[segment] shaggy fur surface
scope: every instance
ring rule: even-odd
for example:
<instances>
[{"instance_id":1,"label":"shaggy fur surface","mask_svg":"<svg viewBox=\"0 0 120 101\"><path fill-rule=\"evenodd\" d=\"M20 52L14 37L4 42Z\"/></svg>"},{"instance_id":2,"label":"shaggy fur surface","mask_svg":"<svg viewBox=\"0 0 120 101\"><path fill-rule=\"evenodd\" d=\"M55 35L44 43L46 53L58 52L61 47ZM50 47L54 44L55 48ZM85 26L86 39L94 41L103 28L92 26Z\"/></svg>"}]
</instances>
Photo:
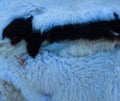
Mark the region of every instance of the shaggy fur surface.
<instances>
[{"instance_id":1,"label":"shaggy fur surface","mask_svg":"<svg viewBox=\"0 0 120 101\"><path fill-rule=\"evenodd\" d=\"M97 1L93 0L89 2L87 1L82 2L79 0L74 1L74 2L70 0L63 1L63 0L59 1L53 0L51 2L51 4L45 6L44 4L47 4L47 1L38 1L39 7L34 0L30 1L25 0L24 3L23 3L18 0L17 0L17 4L14 8L13 6L16 2L12 3L8 1L5 2L3 1L0 2L4 4L10 3L9 12L9 14L7 14L9 18L5 25L10 24L4 29L3 33L3 37L9 37L11 40L11 44L15 44L23 39L27 42L27 52L28 52L30 56L35 57L36 55L39 51L41 44L46 40L49 42L54 42L64 40L73 40L80 39L80 38L93 40L102 38L112 40L116 39L120 40L120 34L119 36L120 30L120 13L118 9L119 7L119 1L114 2L114 5L112 5L112 0L109 0L109 2L103 1ZM15 8L19 7L21 10L16 13L14 13L10 10L16 9ZM25 19L30 16L34 17L33 18ZM31 6L31 8L30 9L26 8L28 7ZM7 11L8 11L6 7L5 13ZM85 7L88 7L89 4L89 9ZM95 5L96 9L93 8ZM4 14L4 9L2 13ZM29 5L25 6L25 4ZM15 20L13 19L18 18ZM32 5L30 4L33 3ZM32 36L32 41L31 39Z\"/></svg>"},{"instance_id":2,"label":"shaggy fur surface","mask_svg":"<svg viewBox=\"0 0 120 101\"><path fill-rule=\"evenodd\" d=\"M46 51L40 55L35 59L30 59L30 58L26 60L27 63L24 68L20 67L15 59L14 60L14 61L7 60L0 56L0 62L5 64L1 64L0 73L0 79L1 79L9 83L9 82L13 84L15 88L19 89L24 97L29 101L67 101L65 100L74 101L118 101L119 97L120 90L119 86L120 82L120 75L119 77L120 67L119 63L120 59L120 50L116 49L115 51L111 52L100 52L94 55L79 58L75 58L71 57L63 58L59 57L54 54L49 53ZM3 93L1 89L1 95L4 97ZM16 92L17 95L19 93L13 90L12 92ZM10 101L14 101L14 99L12 100L8 100ZM20 96L19 95L18 100Z\"/></svg>"},{"instance_id":3,"label":"shaggy fur surface","mask_svg":"<svg viewBox=\"0 0 120 101\"><path fill-rule=\"evenodd\" d=\"M62 26L57 26L52 28L51 30L41 33L35 30L33 30L32 26L32 22L33 18L31 17L26 19L22 18L19 18L12 21L3 31L3 38L9 38L12 45L14 45L18 43L22 40L24 40L26 43L27 52L28 52L30 56L34 57L38 54L40 49L45 40L46 41L50 44L55 42L66 41L74 41L80 39L86 40L86 39L91 41L92 40L98 40L102 39L111 41L112 40L120 40L120 19L117 18L119 17L115 12L114 14L115 17L114 20L104 21L99 21L86 23L82 24L83 23L74 24L70 24Z\"/></svg>"},{"instance_id":4,"label":"shaggy fur surface","mask_svg":"<svg viewBox=\"0 0 120 101\"><path fill-rule=\"evenodd\" d=\"M23 57L21 56L27 53L26 45L26 42L22 40L22 41L15 45L14 46L11 44L9 39L5 39L5 40L0 41L0 55L1 53L4 57L8 58L15 57Z\"/></svg>"},{"instance_id":5,"label":"shaggy fur surface","mask_svg":"<svg viewBox=\"0 0 120 101\"><path fill-rule=\"evenodd\" d=\"M2 29L12 21L16 18L24 17L25 18L29 16L33 15L33 20L32 25L33 23L33 28L42 32L46 31L56 26L68 24L83 23L94 21L109 20L111 20L115 18L114 13L116 13L119 15L120 15L119 7L120 1L118 0L117 0L114 2L113 0L109 0L109 2L105 0L102 1L98 0L93 0L89 1L87 0L83 1L79 0L71 1L73 0L51 0L51 2L50 2L47 0L25 0L15 0L11 2L10 0L5 1L3 0L1 1L0 2L0 6L1 14L0 12L1 19L0 17L1 22L0 29ZM16 13L15 11L16 9ZM119 18L120 16L118 17Z\"/></svg>"},{"instance_id":6,"label":"shaggy fur surface","mask_svg":"<svg viewBox=\"0 0 120 101\"><path fill-rule=\"evenodd\" d=\"M111 52L120 47L120 41L116 40L106 40L102 39L98 40L92 40L94 41L80 39L80 40L71 41L67 41L55 42L51 44L43 44L40 49L39 54L43 54L41 53L45 51L51 52L59 56L66 57L70 56L77 57L86 56L90 56L95 54L99 52ZM26 56L28 56L28 55L26 47L26 42L23 40L17 44L15 45L13 45L11 44L9 39L4 39L6 40L0 41L0 54L4 56L5 58L9 59L14 57L20 60ZM33 46L32 48L34 49Z\"/></svg>"},{"instance_id":7,"label":"shaggy fur surface","mask_svg":"<svg viewBox=\"0 0 120 101\"><path fill-rule=\"evenodd\" d=\"M87 40L78 40L74 43L62 42L58 43L54 43L49 46L43 45L42 48L44 51L37 55L35 59L29 57L26 53L25 42L23 41L18 45L12 48L9 40L1 41L0 52L0 101L61 101L118 101L120 98L120 53L119 42L115 41L112 42L104 40L99 40L91 42ZM88 23L92 21L114 20L116 16L118 20L120 16L120 9L119 11L120 4L119 0L112 1L114 0L73 0L38 0L0 0L0 35L2 40L2 32L5 27L11 23L14 19L19 18L29 18L32 14L33 18L32 24L34 29L41 32L48 31L56 26L62 26L68 24L84 23ZM82 43L81 47L80 57L74 57L68 53L69 48L79 45L79 42ZM57 55L58 53L59 47L63 46L63 50L65 49L68 55L66 57L62 57ZM22 51L19 55L19 52L14 55L14 51L18 49L19 47ZM24 56L19 60L20 54L25 53L25 56ZM6 47L10 47L10 51L6 48ZM58 50L55 55L55 49ZM118 16L114 15L114 11ZM119 33L113 33L116 35ZM5 54L8 52L10 54Z\"/></svg>"}]
</instances>

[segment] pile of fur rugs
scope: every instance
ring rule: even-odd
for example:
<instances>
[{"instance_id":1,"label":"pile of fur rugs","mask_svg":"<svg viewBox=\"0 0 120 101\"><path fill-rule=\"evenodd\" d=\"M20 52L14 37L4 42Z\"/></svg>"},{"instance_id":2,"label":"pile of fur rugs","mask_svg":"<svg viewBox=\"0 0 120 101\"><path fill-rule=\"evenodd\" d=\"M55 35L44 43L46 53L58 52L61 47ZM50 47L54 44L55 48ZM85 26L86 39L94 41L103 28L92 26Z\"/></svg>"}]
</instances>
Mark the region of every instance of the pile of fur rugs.
<instances>
[{"instance_id":1,"label":"pile of fur rugs","mask_svg":"<svg viewBox=\"0 0 120 101\"><path fill-rule=\"evenodd\" d=\"M0 101L119 101L120 97L120 32L120 0L0 0ZM18 23L10 28L8 32L10 35L9 37L3 39L3 34L5 30L7 30L8 26L17 19L21 18L26 19L32 17L31 25L32 27L30 30L39 32L39 35L43 35L47 33L47 37L48 36L53 34L48 34L55 31L57 32L52 36L52 39L55 34L57 39L51 43L47 42L49 38L43 43L35 57L31 57L29 53L28 44L26 40L21 40L16 44L11 44L13 38L19 39L18 35L19 31L15 29L19 26L21 29L18 30L23 31L27 30L22 28L25 24ZM74 25L78 25L77 31L80 28L83 32L82 37L77 38L77 34L74 34L73 28L74 30ZM73 34L74 40L67 34L69 36L62 36L60 40L59 40L61 32L67 31ZM36 44L32 44L30 48L34 52ZM90 32L92 28L94 29L92 33L86 33L86 31ZM34 37L29 37L30 40L35 41ZM99 31L103 31L102 32L99 37ZM94 33L94 38L89 40L93 35ZM26 33L26 35L30 36L30 33ZM95 25L96 23L96 28L93 28ZM11 30L14 30L10 34ZM108 31L110 33L105 33ZM16 37L13 36L16 35Z\"/></svg>"}]
</instances>

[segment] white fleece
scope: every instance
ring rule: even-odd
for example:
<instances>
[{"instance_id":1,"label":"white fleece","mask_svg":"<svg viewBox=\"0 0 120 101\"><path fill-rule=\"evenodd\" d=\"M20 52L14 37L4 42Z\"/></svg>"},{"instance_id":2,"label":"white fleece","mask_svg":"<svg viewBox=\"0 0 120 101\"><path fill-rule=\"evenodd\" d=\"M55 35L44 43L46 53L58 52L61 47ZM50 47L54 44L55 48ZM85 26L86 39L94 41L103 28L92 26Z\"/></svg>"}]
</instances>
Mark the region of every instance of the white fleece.
<instances>
[{"instance_id":1,"label":"white fleece","mask_svg":"<svg viewBox=\"0 0 120 101\"><path fill-rule=\"evenodd\" d=\"M41 17L39 14L35 16L34 15L33 24L33 28L39 30L42 32L50 29L55 26L60 26L67 24L85 23L86 23L103 20L110 20L115 18L114 15L115 11L120 17L120 12L119 8L120 6L120 1L118 0L115 1L111 0L83 0L85 1L77 0L62 0L60 1L58 0L59 4L55 3L57 4L51 5L54 7L48 7L41 15ZM66 2L69 1L71 2Z\"/></svg>"},{"instance_id":2,"label":"white fleece","mask_svg":"<svg viewBox=\"0 0 120 101\"><path fill-rule=\"evenodd\" d=\"M1 56L0 57L0 61L1 65L0 70L0 79L13 84L15 88L20 89L21 92L27 101L118 101L120 98L120 74L119 76L120 68L120 63L119 65L120 57L120 49L117 49L112 52L100 52L94 55L90 56L86 56L78 58L70 57L59 57L54 54L45 51L34 59L30 59L30 58L26 59L27 64L26 64L24 68L19 66L16 60L12 61L11 60L7 60ZM3 92L1 90L1 96ZM13 100L8 100L11 101L15 101ZM20 95L18 98L21 97Z\"/></svg>"},{"instance_id":3,"label":"white fleece","mask_svg":"<svg viewBox=\"0 0 120 101\"><path fill-rule=\"evenodd\" d=\"M17 44L15 45L11 45L10 40L6 38L6 39L0 41L0 54L7 58L15 57L18 58L16 57L21 57L22 55L27 54L26 44L27 43L23 40Z\"/></svg>"},{"instance_id":4,"label":"white fleece","mask_svg":"<svg viewBox=\"0 0 120 101\"><path fill-rule=\"evenodd\" d=\"M120 98L117 94L120 92L119 85L115 83L119 81L120 77L119 76L119 71L120 51L119 42L112 42L101 40L90 42L87 40L78 40L70 43L66 42L56 43L42 47L41 51L36 58L32 59L28 55L21 57L24 53L26 55L25 44L24 40L14 47L9 44L11 42L7 41L1 42L0 57L0 64L1 62L0 71L0 81L1 79L3 84L6 80L5 86L10 85L10 89L6 88L1 83L0 91L2 97L0 101L7 101L9 98L9 101L16 101L13 99L17 99L17 101L21 101L21 99L27 99L24 101L116 101ZM72 57L76 55L80 57ZM11 96L9 95L11 92Z\"/></svg>"},{"instance_id":5,"label":"white fleece","mask_svg":"<svg viewBox=\"0 0 120 101\"><path fill-rule=\"evenodd\" d=\"M78 40L74 42L64 42L56 43L42 47L43 51L40 52L35 59L30 58L26 53L25 44L23 41L12 48L10 42L6 40L4 42L0 40L0 101L119 101L120 97L120 51L119 42L114 42L104 41L100 40L91 42L84 40ZM113 13L115 12L120 16L120 9L119 11L120 4L120 0L58 0L11 0L0 0L0 39L2 34L3 29L14 19L20 17L27 17L31 15L35 16L34 17L33 22L33 28L38 30L42 32L48 30L53 27L58 25L62 25L70 23L85 23L90 21L103 20L109 20L114 19ZM73 57L73 54L79 54L79 57ZM25 56L21 57L21 53L25 53ZM64 54L59 56L58 53ZM76 51L73 50L75 46ZM80 48L77 48L79 45L80 44Z\"/></svg>"},{"instance_id":6,"label":"white fleece","mask_svg":"<svg viewBox=\"0 0 120 101\"><path fill-rule=\"evenodd\" d=\"M52 52L60 56L64 57L71 56L78 57L85 56L89 56L94 54L98 52L100 52L107 51L105 52L113 51L118 47L120 47L120 43L119 41L115 41L101 40L103 39L99 40L94 40L92 41L80 39L81 40L71 41L66 41L56 42L52 44L49 44L44 46L40 49L40 53L42 51L46 51L44 50L51 52Z\"/></svg>"},{"instance_id":7,"label":"white fleece","mask_svg":"<svg viewBox=\"0 0 120 101\"><path fill-rule=\"evenodd\" d=\"M101 40L103 39L99 40L94 40L92 41L80 39L79 40L73 41L65 41L57 42L50 44L42 44L39 50L39 53L37 54L40 54L45 51L51 52L59 56L65 57L70 56L77 57L86 56L90 56L99 52L111 52L115 50L115 49L120 47L120 41L115 41ZM13 46L13 44L12 46L9 39L5 39L5 40L0 41L0 54L4 56L4 57L8 59L14 57L19 58L19 60L22 56L23 57L27 54L28 56L26 46L26 42L23 40L17 44Z\"/></svg>"},{"instance_id":8,"label":"white fleece","mask_svg":"<svg viewBox=\"0 0 120 101\"><path fill-rule=\"evenodd\" d=\"M33 29L36 29L42 32L50 29L55 26L67 24L82 23L87 23L91 21L106 20L110 20L115 18L113 13L117 13L119 16L120 19L120 11L119 9L120 5L120 1L118 0L96 0L56 0L50 0L52 1L46 0L6 0L1 0L0 3L0 22L1 20L0 28L0 32L2 32L3 28L9 24L13 19L20 17L27 17L33 15Z\"/></svg>"}]
</instances>

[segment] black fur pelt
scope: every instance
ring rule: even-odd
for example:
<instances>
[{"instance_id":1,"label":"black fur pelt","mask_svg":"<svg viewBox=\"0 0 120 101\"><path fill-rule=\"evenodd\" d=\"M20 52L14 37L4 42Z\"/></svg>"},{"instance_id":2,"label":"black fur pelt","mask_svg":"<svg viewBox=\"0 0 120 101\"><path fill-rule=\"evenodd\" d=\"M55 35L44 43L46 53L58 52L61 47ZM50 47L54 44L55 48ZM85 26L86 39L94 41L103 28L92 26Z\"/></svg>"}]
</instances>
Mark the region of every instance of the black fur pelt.
<instances>
[{"instance_id":1,"label":"black fur pelt","mask_svg":"<svg viewBox=\"0 0 120 101\"><path fill-rule=\"evenodd\" d=\"M31 57L35 57L38 53L41 45L46 39L49 43L51 43L64 40L72 40L83 39L94 40L99 39L116 40L120 40L120 19L118 19L118 15L115 13L114 12L115 19L113 20L105 21L91 22L83 24L70 24L61 26L57 26L53 28L46 32L41 33L38 31L32 30L32 17L25 19L23 18L19 18L12 21L3 31L3 38L7 37L8 38L11 40L11 44L14 45L21 41L22 39L26 41L27 45L27 50L29 54Z\"/></svg>"}]
</instances>

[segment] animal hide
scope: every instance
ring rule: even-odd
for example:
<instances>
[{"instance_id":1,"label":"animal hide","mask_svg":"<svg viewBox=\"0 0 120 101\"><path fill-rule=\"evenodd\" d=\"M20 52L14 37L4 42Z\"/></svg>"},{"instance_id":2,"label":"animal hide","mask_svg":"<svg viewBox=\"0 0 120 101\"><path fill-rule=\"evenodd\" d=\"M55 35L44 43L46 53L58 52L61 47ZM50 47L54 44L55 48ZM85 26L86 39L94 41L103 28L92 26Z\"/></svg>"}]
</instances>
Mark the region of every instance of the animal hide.
<instances>
[{"instance_id":1,"label":"animal hide","mask_svg":"<svg viewBox=\"0 0 120 101\"><path fill-rule=\"evenodd\" d=\"M63 41L65 42L56 42L52 44L48 45L43 45L40 53L34 59L28 56L25 46L26 42L22 41L18 44L12 47L9 40L2 40L2 32L5 27L12 21L16 18L33 16L33 23L32 21L33 28L41 32L49 30L53 27L60 25L80 23L87 23L96 21L107 20L115 19L114 13L118 14L118 19L120 15L120 9L119 11L120 4L120 0L83 0L85 1L79 0L43 0L0 0L0 33L1 37L0 46L0 101L62 101L118 101L120 98L120 74L119 76L120 68L120 55L119 40L114 40L110 41L106 40L100 40L90 41L81 39L73 42Z\"/></svg>"}]
</instances>

